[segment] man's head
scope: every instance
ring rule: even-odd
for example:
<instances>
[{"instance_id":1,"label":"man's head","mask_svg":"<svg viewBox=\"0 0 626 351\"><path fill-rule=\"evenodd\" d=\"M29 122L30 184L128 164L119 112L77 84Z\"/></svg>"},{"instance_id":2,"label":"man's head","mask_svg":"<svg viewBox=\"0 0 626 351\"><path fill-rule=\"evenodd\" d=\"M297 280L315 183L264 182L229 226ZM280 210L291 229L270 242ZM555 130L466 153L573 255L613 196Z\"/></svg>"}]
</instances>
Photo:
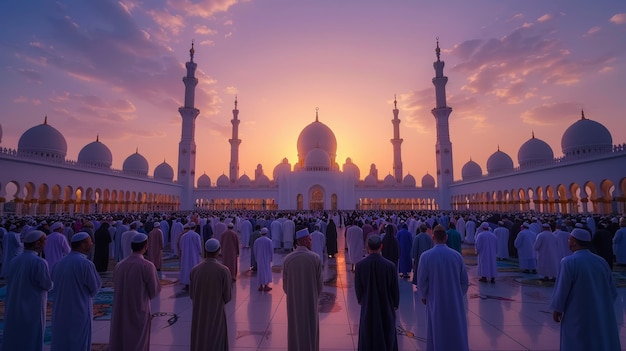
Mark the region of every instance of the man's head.
<instances>
[{"instance_id":1,"label":"man's head","mask_svg":"<svg viewBox=\"0 0 626 351\"><path fill-rule=\"evenodd\" d=\"M263 228L260 230L260 234L263 236L264 236L268 233L268 229L267 228Z\"/></svg>"},{"instance_id":2,"label":"man's head","mask_svg":"<svg viewBox=\"0 0 626 351\"><path fill-rule=\"evenodd\" d=\"M436 225L433 231L433 238L434 242L438 244L442 244L446 243L448 237L444 228L442 225Z\"/></svg>"},{"instance_id":3,"label":"man's head","mask_svg":"<svg viewBox=\"0 0 626 351\"><path fill-rule=\"evenodd\" d=\"M70 245L71 245L72 250L85 254L89 253L93 246L93 242L91 238L88 233L84 232L78 232L72 236Z\"/></svg>"},{"instance_id":4,"label":"man's head","mask_svg":"<svg viewBox=\"0 0 626 351\"><path fill-rule=\"evenodd\" d=\"M35 230L26 234L23 239L24 245L24 249L34 251L38 253L42 252L46 242L47 237L43 231Z\"/></svg>"},{"instance_id":5,"label":"man's head","mask_svg":"<svg viewBox=\"0 0 626 351\"><path fill-rule=\"evenodd\" d=\"M297 231L296 234L296 241L298 245L299 246L303 246L309 249L310 251L312 243L310 234L307 228L303 228L303 229Z\"/></svg>"},{"instance_id":6,"label":"man's head","mask_svg":"<svg viewBox=\"0 0 626 351\"><path fill-rule=\"evenodd\" d=\"M64 228L64 226L62 222L54 222L50 227L50 231L53 232L63 232Z\"/></svg>"},{"instance_id":7,"label":"man's head","mask_svg":"<svg viewBox=\"0 0 626 351\"><path fill-rule=\"evenodd\" d=\"M382 239L380 235L376 234L369 236L367 243L368 252L371 254L372 253L377 253L382 251Z\"/></svg>"},{"instance_id":8,"label":"man's head","mask_svg":"<svg viewBox=\"0 0 626 351\"><path fill-rule=\"evenodd\" d=\"M576 228L572 230L568 239L568 246L570 251L574 252L580 250L589 248L591 245L591 233L584 229L580 228Z\"/></svg>"},{"instance_id":9,"label":"man's head","mask_svg":"<svg viewBox=\"0 0 626 351\"><path fill-rule=\"evenodd\" d=\"M214 258L218 256L219 255L221 246L219 241L217 239L211 238L206 241L204 246L207 253L207 257L210 258Z\"/></svg>"},{"instance_id":10,"label":"man's head","mask_svg":"<svg viewBox=\"0 0 626 351\"><path fill-rule=\"evenodd\" d=\"M425 224L420 224L419 228L419 232L422 233L423 233L427 232L428 226Z\"/></svg>"},{"instance_id":11,"label":"man's head","mask_svg":"<svg viewBox=\"0 0 626 351\"><path fill-rule=\"evenodd\" d=\"M132 237L131 242L131 248L134 254L135 253L139 253L144 254L147 249L147 239L148 239L147 235L146 235L142 233L137 233Z\"/></svg>"}]
</instances>

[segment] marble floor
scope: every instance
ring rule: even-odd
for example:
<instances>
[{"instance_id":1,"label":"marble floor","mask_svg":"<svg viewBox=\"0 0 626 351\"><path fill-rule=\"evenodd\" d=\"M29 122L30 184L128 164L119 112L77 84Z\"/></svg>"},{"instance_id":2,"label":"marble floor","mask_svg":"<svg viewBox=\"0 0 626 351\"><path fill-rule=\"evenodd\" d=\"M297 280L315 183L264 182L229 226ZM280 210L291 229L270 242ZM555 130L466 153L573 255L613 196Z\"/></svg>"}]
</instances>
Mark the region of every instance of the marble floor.
<instances>
[{"instance_id":1,"label":"marble floor","mask_svg":"<svg viewBox=\"0 0 626 351\"><path fill-rule=\"evenodd\" d=\"M552 320L549 304L552 287L522 284L523 279L538 278L530 274L523 274L512 269L508 272L501 272L495 284L480 283L476 275L476 267L468 263L470 285L466 300L470 350L559 350L559 325ZM230 350L287 350L287 330L286 297L282 290L281 269L285 254L277 253L274 258L272 292L257 292L256 277L248 271L249 249L242 249L240 268L241 272L234 287L232 300L226 307L229 332ZM325 266L325 283L320 303L320 350L356 350L360 307L356 301L353 285L354 276L345 262L342 252L337 258L329 261ZM180 284L164 286L160 295L152 301L152 310L155 315L152 324L151 350L189 350L192 303ZM415 289L408 280L400 279L400 307L397 313L397 329L400 350L424 350L426 346L426 310ZM615 308L618 321L622 347L626 350L626 327L624 323L626 304L626 288L620 288ZM109 337L109 321L93 321L93 343L107 344ZM162 272L165 279L177 279L177 272ZM343 247L343 235L341 231L339 247Z\"/></svg>"}]
</instances>

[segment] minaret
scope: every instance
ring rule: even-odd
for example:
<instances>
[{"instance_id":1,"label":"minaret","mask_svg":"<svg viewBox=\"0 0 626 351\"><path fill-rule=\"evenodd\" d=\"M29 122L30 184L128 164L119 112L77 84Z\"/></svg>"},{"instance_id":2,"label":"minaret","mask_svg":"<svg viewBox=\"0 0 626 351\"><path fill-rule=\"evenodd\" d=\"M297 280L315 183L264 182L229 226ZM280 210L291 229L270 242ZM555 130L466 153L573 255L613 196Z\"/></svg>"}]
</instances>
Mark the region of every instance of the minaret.
<instances>
[{"instance_id":1,"label":"minaret","mask_svg":"<svg viewBox=\"0 0 626 351\"><path fill-rule=\"evenodd\" d=\"M233 119L231 120L232 128L232 137L229 141L231 148L230 171L230 181L233 185L239 178L239 165L238 158L239 145L241 144L241 140L238 137L238 126L240 122L238 119L238 115L239 111L237 108L237 98L236 96L234 104L235 107L232 111L233 115Z\"/></svg>"},{"instance_id":2,"label":"minaret","mask_svg":"<svg viewBox=\"0 0 626 351\"><path fill-rule=\"evenodd\" d=\"M446 105L446 92L445 88L448 78L443 75L443 70L445 65L444 61L440 61L440 49L437 37L436 55L437 59L433 64L434 69L436 74L432 81L435 87L436 101L436 107L431 111L436 120L436 129L437 137L436 142L437 184L440 196L439 203L439 209L451 209L451 204L448 186L453 183L453 169L452 146L450 139L448 118L453 109Z\"/></svg>"},{"instance_id":3,"label":"minaret","mask_svg":"<svg viewBox=\"0 0 626 351\"><path fill-rule=\"evenodd\" d=\"M400 138L399 127L401 121L398 117L399 111L397 108L397 100L394 94L394 107L393 111L394 119L393 117L392 122L394 129L394 138L390 140L393 146L393 165L394 175L398 183L401 183L403 178L402 162L401 155L401 145L404 140Z\"/></svg>"},{"instance_id":4,"label":"minaret","mask_svg":"<svg viewBox=\"0 0 626 351\"><path fill-rule=\"evenodd\" d=\"M180 200L180 210L193 210L195 202L193 198L193 193L195 177L196 146L195 141L195 120L200 111L195 106L195 88L198 84L198 80L195 76L197 65L193 60L195 51L193 41L190 51L190 61L186 63L187 75L182 79L185 86L185 91L184 106L178 109L182 119L182 129L181 140L179 144L179 151L178 172L177 181L184 188Z\"/></svg>"}]
</instances>

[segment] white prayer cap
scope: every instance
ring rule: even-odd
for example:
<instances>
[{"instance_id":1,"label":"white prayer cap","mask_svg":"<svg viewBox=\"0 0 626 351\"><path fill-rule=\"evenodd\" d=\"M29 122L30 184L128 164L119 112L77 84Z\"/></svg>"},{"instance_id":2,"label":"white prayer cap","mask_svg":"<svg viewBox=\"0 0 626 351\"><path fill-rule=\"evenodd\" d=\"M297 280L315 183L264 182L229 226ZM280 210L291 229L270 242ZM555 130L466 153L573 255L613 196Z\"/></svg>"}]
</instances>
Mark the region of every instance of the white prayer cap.
<instances>
[{"instance_id":1,"label":"white prayer cap","mask_svg":"<svg viewBox=\"0 0 626 351\"><path fill-rule=\"evenodd\" d=\"M183 224L183 229L189 229L190 228L188 223L184 225Z\"/></svg>"},{"instance_id":2,"label":"white prayer cap","mask_svg":"<svg viewBox=\"0 0 626 351\"><path fill-rule=\"evenodd\" d=\"M26 243L33 243L37 241L42 237L46 234L45 233L41 231L35 230L28 233L24 236L23 242Z\"/></svg>"},{"instance_id":3,"label":"white prayer cap","mask_svg":"<svg viewBox=\"0 0 626 351\"><path fill-rule=\"evenodd\" d=\"M528 222L524 222L522 225L523 227L528 228L530 227L530 224Z\"/></svg>"},{"instance_id":4,"label":"white prayer cap","mask_svg":"<svg viewBox=\"0 0 626 351\"><path fill-rule=\"evenodd\" d=\"M542 226L542 228L550 228L550 224L548 223L543 223Z\"/></svg>"},{"instance_id":5,"label":"white prayer cap","mask_svg":"<svg viewBox=\"0 0 626 351\"><path fill-rule=\"evenodd\" d=\"M147 235L146 235L142 233L138 233L134 235L131 240L131 243L141 243L147 240L148 239Z\"/></svg>"},{"instance_id":6,"label":"white prayer cap","mask_svg":"<svg viewBox=\"0 0 626 351\"><path fill-rule=\"evenodd\" d=\"M268 229L266 228L262 228L260 232L262 236L263 235L268 233Z\"/></svg>"},{"instance_id":7,"label":"white prayer cap","mask_svg":"<svg viewBox=\"0 0 626 351\"><path fill-rule=\"evenodd\" d=\"M135 221L131 223L131 226L140 227L142 226L142 223L139 221Z\"/></svg>"},{"instance_id":8,"label":"white prayer cap","mask_svg":"<svg viewBox=\"0 0 626 351\"><path fill-rule=\"evenodd\" d=\"M584 228L582 224L583 223L576 223L575 226L575 228Z\"/></svg>"},{"instance_id":9,"label":"white prayer cap","mask_svg":"<svg viewBox=\"0 0 626 351\"><path fill-rule=\"evenodd\" d=\"M50 227L51 232L56 230L64 227L62 222L57 222L53 223Z\"/></svg>"},{"instance_id":10,"label":"white prayer cap","mask_svg":"<svg viewBox=\"0 0 626 351\"><path fill-rule=\"evenodd\" d=\"M570 236L571 236L581 241L591 242L591 234L589 231L582 229L578 228L574 228L570 234Z\"/></svg>"},{"instance_id":11,"label":"white prayer cap","mask_svg":"<svg viewBox=\"0 0 626 351\"><path fill-rule=\"evenodd\" d=\"M296 232L296 239L299 239L310 235L308 228L304 228Z\"/></svg>"},{"instance_id":12,"label":"white prayer cap","mask_svg":"<svg viewBox=\"0 0 626 351\"><path fill-rule=\"evenodd\" d=\"M46 220L44 220L39 224L43 225L47 225L48 224Z\"/></svg>"},{"instance_id":13,"label":"white prayer cap","mask_svg":"<svg viewBox=\"0 0 626 351\"><path fill-rule=\"evenodd\" d=\"M500 225L504 225L504 222L502 221L498 221L499 226Z\"/></svg>"},{"instance_id":14,"label":"white prayer cap","mask_svg":"<svg viewBox=\"0 0 626 351\"><path fill-rule=\"evenodd\" d=\"M481 228L488 229L489 227L489 223L487 222L482 222L481 224Z\"/></svg>"},{"instance_id":15,"label":"white prayer cap","mask_svg":"<svg viewBox=\"0 0 626 351\"><path fill-rule=\"evenodd\" d=\"M71 241L72 243L81 241L87 239L89 236L89 234L85 232L78 232L71 237Z\"/></svg>"},{"instance_id":16,"label":"white prayer cap","mask_svg":"<svg viewBox=\"0 0 626 351\"><path fill-rule=\"evenodd\" d=\"M154 225L154 227L160 227L160 222L155 222Z\"/></svg>"},{"instance_id":17,"label":"white prayer cap","mask_svg":"<svg viewBox=\"0 0 626 351\"><path fill-rule=\"evenodd\" d=\"M206 251L212 253L218 251L220 248L220 243L217 239L211 238L206 241L204 246Z\"/></svg>"},{"instance_id":18,"label":"white prayer cap","mask_svg":"<svg viewBox=\"0 0 626 351\"><path fill-rule=\"evenodd\" d=\"M196 226L195 222L189 222L188 225L190 229L194 229Z\"/></svg>"},{"instance_id":19,"label":"white prayer cap","mask_svg":"<svg viewBox=\"0 0 626 351\"><path fill-rule=\"evenodd\" d=\"M228 223L227 227L230 228L234 228L234 224L231 222L229 223Z\"/></svg>"}]
</instances>

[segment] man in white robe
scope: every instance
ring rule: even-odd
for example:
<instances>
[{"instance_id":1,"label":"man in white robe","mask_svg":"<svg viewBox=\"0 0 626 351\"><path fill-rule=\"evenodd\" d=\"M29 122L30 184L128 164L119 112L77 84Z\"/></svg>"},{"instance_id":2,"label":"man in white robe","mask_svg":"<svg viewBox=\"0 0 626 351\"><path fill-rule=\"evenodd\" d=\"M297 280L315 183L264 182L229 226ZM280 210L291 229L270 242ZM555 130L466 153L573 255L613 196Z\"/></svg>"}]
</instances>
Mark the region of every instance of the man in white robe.
<instances>
[{"instance_id":1,"label":"man in white robe","mask_svg":"<svg viewBox=\"0 0 626 351\"><path fill-rule=\"evenodd\" d=\"M616 257L616 263L622 265L626 265L626 217L621 217L619 222L620 228L616 232L613 239L613 250Z\"/></svg>"},{"instance_id":2,"label":"man in white robe","mask_svg":"<svg viewBox=\"0 0 626 351\"><path fill-rule=\"evenodd\" d=\"M131 243L132 239L135 235L139 233L137 229L141 222L135 221L130 224L130 229L121 235L121 243L120 245L122 254L121 257L122 260L127 257L132 253Z\"/></svg>"},{"instance_id":3,"label":"man in white robe","mask_svg":"<svg viewBox=\"0 0 626 351\"><path fill-rule=\"evenodd\" d=\"M215 225L213 236L216 240L221 241L222 234L228 230L227 224L223 221L218 221Z\"/></svg>"},{"instance_id":4,"label":"man in white robe","mask_svg":"<svg viewBox=\"0 0 626 351\"><path fill-rule=\"evenodd\" d=\"M127 220L122 221L118 219L118 223L116 227L116 231L114 237L115 251L114 249L115 261L120 262L124 257L121 240L122 234L130 230L130 227L125 223L128 223ZM67 241L71 240L71 235L70 237Z\"/></svg>"},{"instance_id":5,"label":"man in white robe","mask_svg":"<svg viewBox=\"0 0 626 351\"><path fill-rule=\"evenodd\" d=\"M466 239L465 238L466 222L464 217L462 216L460 216L458 220L456 222L456 228L457 230L461 235L462 240Z\"/></svg>"},{"instance_id":6,"label":"man in white robe","mask_svg":"<svg viewBox=\"0 0 626 351\"><path fill-rule=\"evenodd\" d=\"M199 263L203 255L203 246L201 240L200 235L194 231L189 229L190 225L188 224L185 229L186 231L180 237L180 264L179 279L180 283L184 285L184 290L188 290L190 279L190 273L193 267Z\"/></svg>"},{"instance_id":7,"label":"man in white robe","mask_svg":"<svg viewBox=\"0 0 626 351\"><path fill-rule=\"evenodd\" d=\"M559 262L563 258L572 254L569 248L569 244L568 243L570 234L567 230L567 226L563 223L555 230L554 234L557 240L557 245L559 258Z\"/></svg>"},{"instance_id":8,"label":"man in white robe","mask_svg":"<svg viewBox=\"0 0 626 351\"><path fill-rule=\"evenodd\" d=\"M166 219L164 217L160 222L160 228L163 234L163 239L164 247L168 245L169 243L170 230L170 226Z\"/></svg>"},{"instance_id":9,"label":"man in white robe","mask_svg":"<svg viewBox=\"0 0 626 351\"><path fill-rule=\"evenodd\" d=\"M282 222L279 219L273 220L270 225L270 229L271 239L273 242L273 249L277 249L281 247L282 237Z\"/></svg>"},{"instance_id":10,"label":"man in white robe","mask_svg":"<svg viewBox=\"0 0 626 351\"><path fill-rule=\"evenodd\" d=\"M315 230L311 234L312 245L311 250L319 255L322 263L327 260L326 249L325 235L321 232L319 222L315 226Z\"/></svg>"},{"instance_id":11,"label":"man in white robe","mask_svg":"<svg viewBox=\"0 0 626 351\"><path fill-rule=\"evenodd\" d=\"M561 257L559 255L557 239L555 235L551 232L549 223L542 223L542 231L537 235L534 246L534 250L536 251L537 263L537 270L538 274L543 275L545 280L550 280L555 279L558 272Z\"/></svg>"},{"instance_id":12,"label":"man in white robe","mask_svg":"<svg viewBox=\"0 0 626 351\"><path fill-rule=\"evenodd\" d=\"M257 277L258 291L269 291L273 289L268 285L272 280L272 272L271 268L273 259L273 253L274 253L272 240L267 237L268 229L263 227L260 231L261 235L254 243L253 249L257 265Z\"/></svg>"},{"instance_id":13,"label":"man in white robe","mask_svg":"<svg viewBox=\"0 0 626 351\"><path fill-rule=\"evenodd\" d=\"M560 344L560 350L621 350L620 340L614 307L614 303L617 297L617 291L612 273L607 263L603 258L592 253L589 249L591 245L591 234L583 229L578 228L573 229L568 243L573 254L562 259L559 272L553 292L550 307L553 311L554 322L561 323Z\"/></svg>"},{"instance_id":14,"label":"man in white robe","mask_svg":"<svg viewBox=\"0 0 626 351\"><path fill-rule=\"evenodd\" d=\"M184 230L183 225L180 221L181 220L177 218L172 224L172 227L170 231L171 249L175 257L179 257L180 256L180 252L178 244L180 235L182 234Z\"/></svg>"},{"instance_id":15,"label":"man in white robe","mask_svg":"<svg viewBox=\"0 0 626 351\"><path fill-rule=\"evenodd\" d=\"M295 222L291 219L286 219L282 224L282 242L284 250L289 251L293 250L294 244L293 246L295 234Z\"/></svg>"},{"instance_id":16,"label":"man in white robe","mask_svg":"<svg viewBox=\"0 0 626 351\"><path fill-rule=\"evenodd\" d=\"M3 277L7 277L12 260L23 252L24 248L19 232L16 231L16 225L11 225L8 232L5 235L2 242L3 246L2 267L0 274Z\"/></svg>"},{"instance_id":17,"label":"man in white robe","mask_svg":"<svg viewBox=\"0 0 626 351\"><path fill-rule=\"evenodd\" d=\"M464 243L469 244L474 244L475 241L476 223L474 220L470 219L466 222L465 227L465 236Z\"/></svg>"},{"instance_id":18,"label":"man in white robe","mask_svg":"<svg viewBox=\"0 0 626 351\"><path fill-rule=\"evenodd\" d=\"M468 341L467 318L465 304L465 297L469 284L468 277L462 255L445 244L447 237L444 227L437 225L433 231L434 247L421 255L418 267L418 292L420 293L422 302L427 306L427 350L446 350L465 351L469 350Z\"/></svg>"},{"instance_id":19,"label":"man in white robe","mask_svg":"<svg viewBox=\"0 0 626 351\"><path fill-rule=\"evenodd\" d=\"M249 219L245 218L247 219L242 220L239 227L239 232L241 241L243 248L250 248L250 242L249 244L251 233L252 235L252 228L253 230L252 224Z\"/></svg>"},{"instance_id":20,"label":"man in white robe","mask_svg":"<svg viewBox=\"0 0 626 351\"><path fill-rule=\"evenodd\" d=\"M63 232L64 227L61 222L54 222L50 227L51 233L47 236L46 245L44 248L44 252L46 261L47 261L50 272L51 272L56 264L71 251L69 244Z\"/></svg>"},{"instance_id":21,"label":"man in white robe","mask_svg":"<svg viewBox=\"0 0 626 351\"><path fill-rule=\"evenodd\" d=\"M503 221L498 221L498 227L494 230L494 234L497 239L497 243L496 260L504 260L509 259L509 248L508 250L509 234L510 234L509 229L506 228Z\"/></svg>"},{"instance_id":22,"label":"man in white robe","mask_svg":"<svg viewBox=\"0 0 626 351\"><path fill-rule=\"evenodd\" d=\"M363 230L359 226L355 225L349 225L346 230L346 238L348 249L349 262L351 263L351 271L354 272L356 264L363 259L364 251Z\"/></svg>"},{"instance_id":23,"label":"man in white robe","mask_svg":"<svg viewBox=\"0 0 626 351\"><path fill-rule=\"evenodd\" d=\"M526 222L523 223L523 228L518 234L514 242L514 244L518 251L518 256L520 270L522 268L524 273L536 273L536 254L534 247L536 236L535 232L529 229L530 225Z\"/></svg>"},{"instance_id":24,"label":"man in white robe","mask_svg":"<svg viewBox=\"0 0 626 351\"><path fill-rule=\"evenodd\" d=\"M485 283L489 278L491 283L495 283L495 278L497 275L497 266L496 253L498 245L498 240L494 233L491 232L489 224L487 222L483 222L480 227L480 232L476 235L475 248L477 254L478 254L477 273L481 278L478 280Z\"/></svg>"}]
</instances>

